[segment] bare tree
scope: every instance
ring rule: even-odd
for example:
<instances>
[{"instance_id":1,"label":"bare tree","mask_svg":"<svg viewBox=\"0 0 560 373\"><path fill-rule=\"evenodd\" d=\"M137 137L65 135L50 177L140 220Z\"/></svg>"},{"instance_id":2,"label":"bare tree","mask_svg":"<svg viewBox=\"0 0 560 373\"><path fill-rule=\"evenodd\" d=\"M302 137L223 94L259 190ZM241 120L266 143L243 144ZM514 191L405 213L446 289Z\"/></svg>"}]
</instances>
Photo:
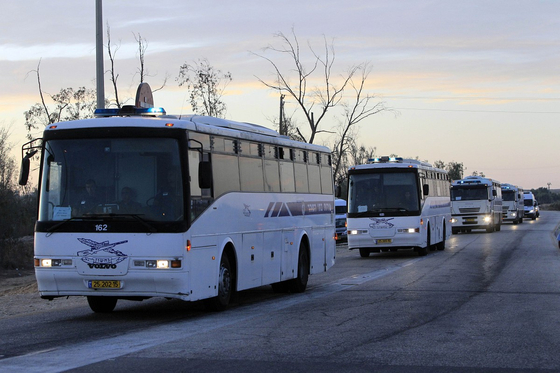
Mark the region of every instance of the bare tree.
<instances>
[{"instance_id":1,"label":"bare tree","mask_svg":"<svg viewBox=\"0 0 560 373\"><path fill-rule=\"evenodd\" d=\"M339 154L339 148L335 147L332 154L333 159L333 163L337 163L340 165L336 174L334 174L334 183L342 188L342 195L345 195L347 191L346 181L348 176L348 169L354 165L365 164L370 159L376 156L376 147L367 147L364 145L358 145L355 139L357 136L350 136L348 140L348 147L343 154Z\"/></svg>"},{"instance_id":2,"label":"bare tree","mask_svg":"<svg viewBox=\"0 0 560 373\"><path fill-rule=\"evenodd\" d=\"M333 67L335 60L335 54L333 44L324 39L322 56L316 52L308 42L308 48L312 55L310 64L305 67L299 42L294 30L292 28L292 38L287 36L280 32L274 35L282 41L279 47L267 46L264 51L271 51L281 55L286 55L291 60L296 78L292 81L287 73L283 72L278 63L272 59L260 54L254 54L268 61L273 68L276 76L275 81L269 82L257 77L260 82L266 86L290 97L295 100L306 118L310 132L309 137L304 136L301 130L297 128L298 135L310 143L314 142L317 134L330 131L321 129L321 123L330 109L338 105L342 101L344 91L354 75L361 67L360 65L351 67L346 74L338 79L333 78ZM321 86L310 87L311 81L320 73ZM313 109L318 109L318 116L314 115Z\"/></svg>"},{"instance_id":3,"label":"bare tree","mask_svg":"<svg viewBox=\"0 0 560 373\"><path fill-rule=\"evenodd\" d=\"M344 109L344 121L340 127L340 134L335 141L333 148L340 156L336 158L333 166L333 173L336 178L339 173L343 157L347 153L351 146L355 146L354 139L349 136L351 130L360 122L382 111L387 110L384 102L373 102L375 96L364 92L364 87L371 70L370 64L366 63L358 66L358 70L361 71L361 75L357 82L354 78L355 74L349 79L349 84L353 92L353 101L341 103Z\"/></svg>"},{"instance_id":4,"label":"bare tree","mask_svg":"<svg viewBox=\"0 0 560 373\"><path fill-rule=\"evenodd\" d=\"M141 37L140 33L137 34L139 35L134 35L136 41L138 45L138 49L139 65L138 71L137 71L140 77L140 83L143 83L146 75L147 74L145 70L145 53L147 49L147 41Z\"/></svg>"},{"instance_id":5,"label":"bare tree","mask_svg":"<svg viewBox=\"0 0 560 373\"><path fill-rule=\"evenodd\" d=\"M116 73L115 62L115 57L120 46L112 45L111 41L111 37L109 24L107 24L107 48L110 64L110 69L105 72L110 73L110 79L113 87L115 98L115 105L120 109L126 100L122 103L119 97L117 81L120 75ZM151 76L146 68L145 60L146 52L148 48L148 44L145 38L142 37L140 33L136 34L133 34L138 47L139 66L137 69L137 73L139 77L140 83L145 82L146 78ZM168 75L166 74L160 87L151 91L155 92L164 88L168 79Z\"/></svg>"},{"instance_id":6,"label":"bare tree","mask_svg":"<svg viewBox=\"0 0 560 373\"><path fill-rule=\"evenodd\" d=\"M107 71L110 75L110 79L113 86L115 97L115 103L117 108L121 108L121 104L119 98L117 85L117 81L120 75L115 73L115 57L116 53L120 47L116 46L112 47L111 43L111 39L110 28L109 24L107 22L107 48L110 64L110 69ZM114 48L114 53L113 51Z\"/></svg>"},{"instance_id":7,"label":"bare tree","mask_svg":"<svg viewBox=\"0 0 560 373\"><path fill-rule=\"evenodd\" d=\"M224 117L227 109L226 105L222 100L226 87L233 78L230 72L223 73L222 71L215 69L210 64L207 59L200 59L192 64L185 63L181 66L177 79L179 86L186 85L190 92L189 96L191 105L195 113L201 115L206 115L218 117Z\"/></svg>"},{"instance_id":8,"label":"bare tree","mask_svg":"<svg viewBox=\"0 0 560 373\"><path fill-rule=\"evenodd\" d=\"M95 90L82 87L77 88L79 89L67 88L61 89L59 93L53 95L47 94L54 103L54 107L49 107L46 101L45 94L42 89L40 77L40 61L36 70L30 71L36 74L41 102L32 105L30 109L24 112L26 129L28 130L28 138L32 138L31 131L39 129L39 127L61 121L82 119L92 117L96 103L96 95Z\"/></svg>"}]
</instances>

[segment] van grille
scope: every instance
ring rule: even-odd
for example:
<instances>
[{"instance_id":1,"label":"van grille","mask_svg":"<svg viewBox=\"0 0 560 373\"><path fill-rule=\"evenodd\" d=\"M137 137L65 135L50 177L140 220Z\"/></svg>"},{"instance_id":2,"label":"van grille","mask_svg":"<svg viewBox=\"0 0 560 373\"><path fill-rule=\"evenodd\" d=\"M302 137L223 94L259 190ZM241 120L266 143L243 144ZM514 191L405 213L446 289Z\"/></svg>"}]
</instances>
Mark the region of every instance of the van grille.
<instances>
[{"instance_id":1,"label":"van grille","mask_svg":"<svg viewBox=\"0 0 560 373\"><path fill-rule=\"evenodd\" d=\"M460 213L475 213L479 212L480 208L476 207L472 208L459 208Z\"/></svg>"}]
</instances>

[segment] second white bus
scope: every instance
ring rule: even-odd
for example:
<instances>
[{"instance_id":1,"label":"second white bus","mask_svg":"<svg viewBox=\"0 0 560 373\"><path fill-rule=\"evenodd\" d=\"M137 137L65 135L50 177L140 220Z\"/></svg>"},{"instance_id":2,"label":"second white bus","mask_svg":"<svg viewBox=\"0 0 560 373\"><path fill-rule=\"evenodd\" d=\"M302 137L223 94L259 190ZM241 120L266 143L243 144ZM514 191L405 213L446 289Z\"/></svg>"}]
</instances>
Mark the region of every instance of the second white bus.
<instances>
[{"instance_id":1,"label":"second white bus","mask_svg":"<svg viewBox=\"0 0 560 373\"><path fill-rule=\"evenodd\" d=\"M409 159L383 157L372 160L367 164L354 166L349 169L348 184L348 215L347 222L348 246L350 250L358 249L362 257L368 257L372 252L393 251L400 249L413 249L422 256L427 254L428 249L444 250L447 237L451 234L450 220L451 216L451 207L449 193L450 182L446 171L432 167L430 164Z\"/></svg>"}]
</instances>

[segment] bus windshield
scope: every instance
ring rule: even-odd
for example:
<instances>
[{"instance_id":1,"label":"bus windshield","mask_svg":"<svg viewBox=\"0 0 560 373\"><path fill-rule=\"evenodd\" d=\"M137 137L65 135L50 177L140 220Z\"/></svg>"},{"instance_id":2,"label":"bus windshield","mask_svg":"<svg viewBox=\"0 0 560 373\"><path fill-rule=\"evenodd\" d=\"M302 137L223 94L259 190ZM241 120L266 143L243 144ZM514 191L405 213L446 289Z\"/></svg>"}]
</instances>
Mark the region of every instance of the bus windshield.
<instances>
[{"instance_id":1,"label":"bus windshield","mask_svg":"<svg viewBox=\"0 0 560 373\"><path fill-rule=\"evenodd\" d=\"M511 190L502 190L502 197L503 201L515 201L515 191Z\"/></svg>"},{"instance_id":2,"label":"bus windshield","mask_svg":"<svg viewBox=\"0 0 560 373\"><path fill-rule=\"evenodd\" d=\"M351 174L349 178L349 216L380 216L380 214L398 216L415 215L419 215L420 211L419 189L415 172L391 171L386 171L381 169L368 173L361 173Z\"/></svg>"},{"instance_id":3,"label":"bus windshield","mask_svg":"<svg viewBox=\"0 0 560 373\"><path fill-rule=\"evenodd\" d=\"M486 185L479 186L452 186L451 191L451 201L477 200L485 200L489 199L488 190Z\"/></svg>"},{"instance_id":4,"label":"bus windshield","mask_svg":"<svg viewBox=\"0 0 560 373\"><path fill-rule=\"evenodd\" d=\"M181 220L184 214L183 191L178 141L169 138L101 138L99 139L64 139L50 140L45 143L39 211L39 222L77 220L88 218L109 216L113 219L128 219L132 217L146 221L163 222Z\"/></svg>"}]
</instances>

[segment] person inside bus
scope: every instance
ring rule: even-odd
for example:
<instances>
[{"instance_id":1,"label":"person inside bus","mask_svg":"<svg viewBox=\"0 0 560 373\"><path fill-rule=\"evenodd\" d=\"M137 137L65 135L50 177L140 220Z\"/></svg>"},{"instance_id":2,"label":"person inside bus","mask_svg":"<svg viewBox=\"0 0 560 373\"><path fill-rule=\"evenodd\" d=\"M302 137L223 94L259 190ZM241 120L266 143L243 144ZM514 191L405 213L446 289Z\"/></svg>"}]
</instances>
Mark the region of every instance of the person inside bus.
<instances>
[{"instance_id":1,"label":"person inside bus","mask_svg":"<svg viewBox=\"0 0 560 373\"><path fill-rule=\"evenodd\" d=\"M178 169L173 168L166 171L166 178L162 183L154 199L152 207L152 211L158 218L158 220L175 220L178 216L183 215L178 211L182 211L182 207L180 203L181 199L177 193L181 190L178 187L178 180L177 176L180 174Z\"/></svg>"},{"instance_id":2,"label":"person inside bus","mask_svg":"<svg viewBox=\"0 0 560 373\"><path fill-rule=\"evenodd\" d=\"M95 213L96 207L100 204L101 200L98 195L96 182L92 179L88 179L85 184L85 192L81 195L77 209L79 214Z\"/></svg>"},{"instance_id":3,"label":"person inside bus","mask_svg":"<svg viewBox=\"0 0 560 373\"><path fill-rule=\"evenodd\" d=\"M398 207L406 210L407 211L412 211L417 210L415 201L410 190L405 190L403 197L403 198L400 199L398 203Z\"/></svg>"},{"instance_id":4,"label":"person inside bus","mask_svg":"<svg viewBox=\"0 0 560 373\"><path fill-rule=\"evenodd\" d=\"M121 191L121 199L118 203L119 209L119 213L124 214L137 214L141 213L141 204L134 200L134 195L133 190L129 187L123 187Z\"/></svg>"}]
</instances>

